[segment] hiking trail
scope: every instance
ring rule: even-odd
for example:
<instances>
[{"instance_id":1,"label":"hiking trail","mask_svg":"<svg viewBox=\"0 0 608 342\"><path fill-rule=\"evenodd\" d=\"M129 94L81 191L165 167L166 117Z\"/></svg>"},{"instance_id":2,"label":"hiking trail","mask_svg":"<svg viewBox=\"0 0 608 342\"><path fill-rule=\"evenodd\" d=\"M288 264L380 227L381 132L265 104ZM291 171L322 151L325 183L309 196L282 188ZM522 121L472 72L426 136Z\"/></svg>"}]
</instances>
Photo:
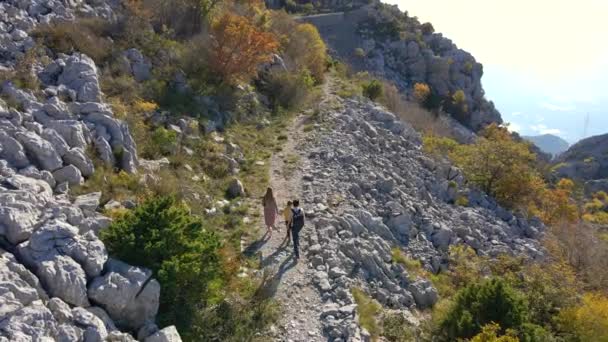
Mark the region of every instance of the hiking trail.
<instances>
[{"instance_id":1,"label":"hiking trail","mask_svg":"<svg viewBox=\"0 0 608 342\"><path fill-rule=\"evenodd\" d=\"M310 115L303 113L296 116L289 125L285 133L288 137L280 152L275 152L270 159L270 186L273 190L280 213L277 217L277 223L271 237L261 236L266 231L263 214L255 222L260 228L259 238L246 249L255 251L260 258L262 268L269 273L270 279L267 286L268 295L277 300L281 308L281 316L276 324L270 328L269 337L276 341L294 342L303 341L325 341L328 339L323 334L320 316L323 304L319 291L312 282L314 270L309 264L307 254L309 235L316 234L311 218L307 218L306 223L300 234L300 260L296 264L293 252L293 242L285 243L286 231L282 211L288 200L300 199L302 208L306 211L311 204L302 200L302 184L303 170L307 169L307 156L297 147L305 143L308 135L305 130L306 124L312 124ZM322 99L318 105L318 110L323 113L333 97L331 80L327 80L323 87Z\"/></svg>"}]
</instances>

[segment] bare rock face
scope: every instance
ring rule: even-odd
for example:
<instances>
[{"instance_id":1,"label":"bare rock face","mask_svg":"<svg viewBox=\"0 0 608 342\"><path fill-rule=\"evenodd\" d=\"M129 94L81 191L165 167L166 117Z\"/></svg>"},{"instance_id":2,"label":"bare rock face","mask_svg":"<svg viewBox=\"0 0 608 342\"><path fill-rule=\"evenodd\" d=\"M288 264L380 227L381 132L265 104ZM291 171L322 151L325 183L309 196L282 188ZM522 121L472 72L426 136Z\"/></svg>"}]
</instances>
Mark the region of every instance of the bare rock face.
<instances>
[{"instance_id":1,"label":"bare rock face","mask_svg":"<svg viewBox=\"0 0 608 342\"><path fill-rule=\"evenodd\" d=\"M58 76L57 81L58 85L64 85L68 88L76 91L78 102L101 102L101 92L97 76L97 69L92 59L83 54L76 54L69 57L64 61L62 71Z\"/></svg>"},{"instance_id":2,"label":"bare rock face","mask_svg":"<svg viewBox=\"0 0 608 342\"><path fill-rule=\"evenodd\" d=\"M158 310L160 291L160 286L158 282L151 278L151 271L131 266L116 260L110 260L106 265L106 270L104 274L94 279L89 286L88 292L91 299L105 309L114 319L119 326L123 326L133 329L137 329L144 325L147 321L153 321L156 315Z\"/></svg>"},{"instance_id":3,"label":"bare rock face","mask_svg":"<svg viewBox=\"0 0 608 342\"><path fill-rule=\"evenodd\" d=\"M144 342L181 342L181 338L176 330L175 326L169 326L146 338Z\"/></svg>"},{"instance_id":4,"label":"bare rock face","mask_svg":"<svg viewBox=\"0 0 608 342\"><path fill-rule=\"evenodd\" d=\"M407 124L401 122L391 113L372 103L346 99L341 110L325 114L332 131L315 131L300 148L301 155L306 156L302 163L302 204L308 219L302 237L312 268L308 272L326 304L319 314L325 333L332 340L360 340L365 333L358 328L356 321L356 305L349 290L354 286L361 288L385 307L406 313L413 308L429 308L438 300L437 291L428 280L410 273L398 260L393 260L393 249L396 248L409 257L418 260L425 269L436 272L446 267L447 254L450 246L461 244L467 245L481 255L493 257L506 253L531 258L542 258L544 253L537 239L542 235L544 226L537 220L526 220L502 208L491 198L473 189L468 189L460 170L446 162L437 161L425 155L421 148L420 135ZM469 198L469 206L454 205L456 195ZM335 197L343 199L339 205L330 206Z\"/></svg>"},{"instance_id":5,"label":"bare rock face","mask_svg":"<svg viewBox=\"0 0 608 342\"><path fill-rule=\"evenodd\" d=\"M41 82L41 92L35 94L8 81L0 85L1 98L10 100L11 107L0 99L0 341L135 341L132 335L145 325L152 327L146 335L155 336L161 341L180 341L174 327L159 331L153 323L158 309L160 286L147 270L108 260L108 254L97 233L109 226L111 220L98 212L100 193L82 195L72 202L66 194L70 186L80 184L95 173L90 150L110 167L120 168L135 174L139 165L136 148L127 124L115 118L110 107L103 102L97 67L92 59L75 51L71 56L58 54L56 60L43 64L33 63L32 70ZM74 20L76 14L113 20L114 14L109 1L84 1L8 0L0 2L0 70L12 70L18 58L35 45L30 33L37 25L49 23L54 20ZM134 72L145 79L145 64L133 53Z\"/></svg>"},{"instance_id":6,"label":"bare rock face","mask_svg":"<svg viewBox=\"0 0 608 342\"><path fill-rule=\"evenodd\" d=\"M33 132L22 132L24 131L15 133L15 138L23 145L25 149L33 158L35 163L40 166L41 169L50 171L54 171L62 166L62 162L60 156L51 144Z\"/></svg>"},{"instance_id":7,"label":"bare rock face","mask_svg":"<svg viewBox=\"0 0 608 342\"><path fill-rule=\"evenodd\" d=\"M502 123L501 117L491 101L486 100L481 82L483 67L471 54L458 48L451 40L421 24L416 17L410 17L395 6L384 4L379 1L372 1L365 4L349 4L358 8L348 12L317 16L305 16L298 19L316 25L320 33L333 52L351 65L357 70L366 71L393 82L411 100L415 83L426 83L438 98L449 99L459 90L465 94L466 114L461 116L452 108L444 105L444 109L472 131L477 131L491 123ZM356 49L362 49L365 56L357 56L352 52ZM401 27L393 32L387 32L386 27ZM341 11L333 6L329 5L330 9Z\"/></svg>"}]
</instances>

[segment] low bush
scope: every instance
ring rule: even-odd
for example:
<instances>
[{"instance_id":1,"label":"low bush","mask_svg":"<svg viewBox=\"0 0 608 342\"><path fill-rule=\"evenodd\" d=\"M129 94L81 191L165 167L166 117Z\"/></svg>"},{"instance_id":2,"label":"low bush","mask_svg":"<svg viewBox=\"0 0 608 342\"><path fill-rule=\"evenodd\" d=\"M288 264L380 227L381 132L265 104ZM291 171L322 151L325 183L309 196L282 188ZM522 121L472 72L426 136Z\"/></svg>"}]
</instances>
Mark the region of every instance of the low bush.
<instances>
[{"instance_id":1,"label":"low bush","mask_svg":"<svg viewBox=\"0 0 608 342\"><path fill-rule=\"evenodd\" d=\"M459 338L470 338L481 332L483 326L493 322L499 324L502 329L520 329L527 320L528 310L525 302L522 297L501 279L493 279L482 282L470 284L456 294L453 305L441 325L441 329L449 341Z\"/></svg>"},{"instance_id":2,"label":"low bush","mask_svg":"<svg viewBox=\"0 0 608 342\"><path fill-rule=\"evenodd\" d=\"M97 65L102 64L111 56L113 49L112 41L108 38L110 34L110 24L98 18L89 18L73 21L63 21L39 26L33 32L33 36L40 41L42 45L47 46L55 52L60 53L70 54L74 52L80 52L85 54L94 60Z\"/></svg>"},{"instance_id":3,"label":"low bush","mask_svg":"<svg viewBox=\"0 0 608 342\"><path fill-rule=\"evenodd\" d=\"M379 322L380 315L382 311L382 306L376 301L363 292L360 288L353 288L352 291L353 296L357 305L357 310L359 317L359 324L371 334L373 340L377 339L382 334L382 328Z\"/></svg>"},{"instance_id":4,"label":"low bush","mask_svg":"<svg viewBox=\"0 0 608 342\"><path fill-rule=\"evenodd\" d=\"M265 83L262 87L263 92L268 96L272 107L275 112L279 110L279 107L286 109L291 109L298 108L306 102L309 96L315 82L311 75L305 70L299 74L287 72L275 72L265 78Z\"/></svg>"},{"instance_id":5,"label":"low bush","mask_svg":"<svg viewBox=\"0 0 608 342\"><path fill-rule=\"evenodd\" d=\"M10 81L18 88L31 90L35 92L40 90L40 81L33 68L40 58L44 63L49 58L43 55L40 45L36 45L28 50L22 55L17 58L14 68L10 69L0 69L0 84L2 84L6 81Z\"/></svg>"},{"instance_id":6,"label":"low bush","mask_svg":"<svg viewBox=\"0 0 608 342\"><path fill-rule=\"evenodd\" d=\"M362 85L363 91L363 95L367 97L371 100L374 101L379 98L382 94L383 92L383 88L382 83L377 80L374 79Z\"/></svg>"},{"instance_id":7,"label":"low bush","mask_svg":"<svg viewBox=\"0 0 608 342\"><path fill-rule=\"evenodd\" d=\"M494 323L490 323L482 326L482 331L471 339L470 342L521 342L513 330L508 330L505 335L500 335L501 329L500 325Z\"/></svg>"},{"instance_id":8,"label":"low bush","mask_svg":"<svg viewBox=\"0 0 608 342\"><path fill-rule=\"evenodd\" d=\"M413 92L413 96L416 101L417 102L421 105L425 106L431 94L431 91L429 86L425 83L415 83L414 85Z\"/></svg>"},{"instance_id":9,"label":"low bush","mask_svg":"<svg viewBox=\"0 0 608 342\"><path fill-rule=\"evenodd\" d=\"M608 298L596 293L586 293L583 297L581 304L564 310L559 314L558 320L561 330L568 336L570 341L608 341Z\"/></svg>"},{"instance_id":10,"label":"low bush","mask_svg":"<svg viewBox=\"0 0 608 342\"><path fill-rule=\"evenodd\" d=\"M114 221L110 227L102 232L100 236L112 256L130 264L151 269L155 278L160 282L162 289L159 312L159 320L162 325L176 324L181 331L188 331L196 311L207 304L207 299L213 295L209 290L220 287L214 283L221 282L220 273L219 239L216 234L207 229L199 218L190 215L188 208L171 197L148 198L133 211Z\"/></svg>"},{"instance_id":11,"label":"low bush","mask_svg":"<svg viewBox=\"0 0 608 342\"><path fill-rule=\"evenodd\" d=\"M584 204L584 210L583 219L588 222L597 224L608 225L608 194L602 191L594 193L591 200Z\"/></svg>"},{"instance_id":12,"label":"low bush","mask_svg":"<svg viewBox=\"0 0 608 342\"><path fill-rule=\"evenodd\" d=\"M146 158L150 159L154 159L171 154L171 153L176 151L178 147L177 144L178 143L177 139L178 137L177 132L161 127L154 129L151 135L149 142L142 147L142 155Z\"/></svg>"},{"instance_id":13,"label":"low bush","mask_svg":"<svg viewBox=\"0 0 608 342\"><path fill-rule=\"evenodd\" d=\"M423 276L427 275L427 271L423 268L422 263L418 260L412 259L405 255L398 247L394 247L391 251L391 254L393 262L403 265L409 273L411 273L415 276Z\"/></svg>"},{"instance_id":14,"label":"low bush","mask_svg":"<svg viewBox=\"0 0 608 342\"><path fill-rule=\"evenodd\" d=\"M385 313L382 319L382 337L391 342L408 342L416 340L416 333L415 329L402 313L398 312L394 313Z\"/></svg>"}]
</instances>

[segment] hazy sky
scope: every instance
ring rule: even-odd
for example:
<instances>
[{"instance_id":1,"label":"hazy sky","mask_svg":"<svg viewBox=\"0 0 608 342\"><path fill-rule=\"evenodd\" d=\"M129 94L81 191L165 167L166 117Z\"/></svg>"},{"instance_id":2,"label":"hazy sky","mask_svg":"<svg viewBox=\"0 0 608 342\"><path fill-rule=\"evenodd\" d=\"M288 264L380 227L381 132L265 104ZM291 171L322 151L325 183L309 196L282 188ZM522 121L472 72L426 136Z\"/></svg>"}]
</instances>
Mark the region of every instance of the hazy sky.
<instances>
[{"instance_id":1,"label":"hazy sky","mask_svg":"<svg viewBox=\"0 0 608 342\"><path fill-rule=\"evenodd\" d=\"M485 66L482 81L488 99L493 101L501 113L504 121L510 122L512 128L525 135L548 133L556 134L571 142L579 140L585 131L584 124L587 112L590 118L586 136L608 133L608 0L449 0L382 0L397 5L411 16L417 16L421 22L429 21L434 25L436 32L441 32L461 48L470 52Z\"/></svg>"}]
</instances>

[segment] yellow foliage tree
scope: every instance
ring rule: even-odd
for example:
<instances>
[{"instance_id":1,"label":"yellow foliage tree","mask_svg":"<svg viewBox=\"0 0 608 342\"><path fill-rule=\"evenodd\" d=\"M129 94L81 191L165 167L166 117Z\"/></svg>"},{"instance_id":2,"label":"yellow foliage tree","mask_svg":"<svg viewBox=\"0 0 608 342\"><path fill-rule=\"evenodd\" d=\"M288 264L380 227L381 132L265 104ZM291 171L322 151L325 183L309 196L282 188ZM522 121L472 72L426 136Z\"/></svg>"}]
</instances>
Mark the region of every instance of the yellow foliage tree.
<instances>
[{"instance_id":1,"label":"yellow foliage tree","mask_svg":"<svg viewBox=\"0 0 608 342\"><path fill-rule=\"evenodd\" d=\"M415 83L414 85L413 92L413 96L416 101L420 104L424 104L427 100L429 97L431 92L430 88L427 84L423 83Z\"/></svg>"},{"instance_id":2,"label":"yellow foliage tree","mask_svg":"<svg viewBox=\"0 0 608 342\"><path fill-rule=\"evenodd\" d=\"M574 184L572 180L564 178L559 181L554 189L545 189L542 191L535 208L529 208L533 213L540 217L545 224L552 225L565 222L572 223L578 221L579 217L578 207L572 198L572 192L574 188Z\"/></svg>"},{"instance_id":3,"label":"yellow foliage tree","mask_svg":"<svg viewBox=\"0 0 608 342\"><path fill-rule=\"evenodd\" d=\"M316 82L321 82L324 76L327 58L326 46L316 28L316 27L310 24L299 24L288 14L284 11L272 11L270 18L270 31L275 34L280 42L283 55L285 57L287 66L299 72L309 72L314 78Z\"/></svg>"},{"instance_id":4,"label":"yellow foliage tree","mask_svg":"<svg viewBox=\"0 0 608 342\"><path fill-rule=\"evenodd\" d=\"M562 310L558 318L562 329L571 333L578 337L578 341L593 341L604 342L608 341L608 298L603 295L595 293L588 293L583 296L582 303L578 306Z\"/></svg>"},{"instance_id":5,"label":"yellow foliage tree","mask_svg":"<svg viewBox=\"0 0 608 342\"><path fill-rule=\"evenodd\" d=\"M257 28L245 17L227 12L212 26L212 31L210 59L210 66L214 72L220 76L224 82L233 83L246 80L255 75L259 64L272 60L272 54L276 52L279 46L274 34L262 31Z\"/></svg>"},{"instance_id":6,"label":"yellow foliage tree","mask_svg":"<svg viewBox=\"0 0 608 342\"><path fill-rule=\"evenodd\" d=\"M491 323L484 326L479 334L473 337L469 342L520 342L513 330L507 330L506 334L499 336L500 331L501 329L499 325L495 323Z\"/></svg>"},{"instance_id":7,"label":"yellow foliage tree","mask_svg":"<svg viewBox=\"0 0 608 342\"><path fill-rule=\"evenodd\" d=\"M591 201L585 203L584 208L585 212L583 216L583 219L588 222L599 224L608 224L608 194L602 191L601 191L594 194Z\"/></svg>"},{"instance_id":8,"label":"yellow foliage tree","mask_svg":"<svg viewBox=\"0 0 608 342\"><path fill-rule=\"evenodd\" d=\"M481 136L474 144L466 145L460 145L449 155L463 171L469 181L477 185L484 191L494 197L504 206L510 208L520 208L525 209L534 199L538 198L538 194L544 187L544 183L534 166L536 155L530 151L526 143L515 141L505 128L492 124L484 129Z\"/></svg>"}]
</instances>

